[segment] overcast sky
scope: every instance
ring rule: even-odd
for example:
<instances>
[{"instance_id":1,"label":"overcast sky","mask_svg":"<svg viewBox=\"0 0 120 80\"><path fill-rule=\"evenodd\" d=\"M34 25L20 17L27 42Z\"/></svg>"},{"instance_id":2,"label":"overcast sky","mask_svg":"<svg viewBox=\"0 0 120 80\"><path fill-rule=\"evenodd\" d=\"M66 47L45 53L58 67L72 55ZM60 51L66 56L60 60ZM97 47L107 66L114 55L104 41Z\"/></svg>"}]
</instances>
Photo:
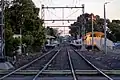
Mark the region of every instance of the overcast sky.
<instances>
[{"instance_id":1,"label":"overcast sky","mask_svg":"<svg viewBox=\"0 0 120 80\"><path fill-rule=\"evenodd\" d=\"M110 2L110 3L106 5L106 12L107 18L111 19L109 20L116 19L120 19L120 0L33 0L33 2L34 2L36 6L40 8L42 3L43 4L46 6L81 6L81 4L85 4L85 12L90 13L94 13L96 15L101 15L99 16L103 18L103 6L105 2ZM58 10L54 9L56 10L45 10L45 19L57 19L61 18L62 20L62 10ZM76 19L78 15L79 16L81 13L82 15L81 10L82 9L77 10L79 9L65 9L64 12L64 18L67 19L67 18L70 19ZM64 25L69 25L74 22L71 22L68 24L68 22L64 22ZM53 25L59 24L63 25L63 23L54 22L56 23L52 24ZM47 21L46 25L51 25L51 21L49 24ZM73 14L74 15L68 16L74 12L77 12ZM65 30L67 30L66 33L68 33L68 29ZM61 29L63 29L62 27Z\"/></svg>"}]
</instances>

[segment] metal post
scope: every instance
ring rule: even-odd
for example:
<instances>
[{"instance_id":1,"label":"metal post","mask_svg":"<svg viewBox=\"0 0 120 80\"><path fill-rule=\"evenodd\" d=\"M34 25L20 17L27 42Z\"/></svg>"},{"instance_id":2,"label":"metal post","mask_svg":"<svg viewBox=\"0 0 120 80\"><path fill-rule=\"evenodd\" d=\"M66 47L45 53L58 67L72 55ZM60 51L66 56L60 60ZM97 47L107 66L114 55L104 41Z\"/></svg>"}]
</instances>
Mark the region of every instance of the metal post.
<instances>
[{"instance_id":1,"label":"metal post","mask_svg":"<svg viewBox=\"0 0 120 80\"><path fill-rule=\"evenodd\" d=\"M82 37L83 41L82 47L80 51L86 51L86 50L84 42L85 30L85 22L84 13L85 9L84 8L84 4L82 4L82 8L83 6L82 11L83 15L82 13L83 17L82 15L83 19L83 23L82 25L83 33L82 35L83 39Z\"/></svg>"},{"instance_id":2,"label":"metal post","mask_svg":"<svg viewBox=\"0 0 120 80\"><path fill-rule=\"evenodd\" d=\"M1 1L1 6L0 4L1 9L0 13L1 11L0 20L0 69L4 69L2 70L8 69L12 69L13 67L10 63L6 61L4 53L5 53L5 38L4 40L5 36L4 21L4 2L6 1L2 0Z\"/></svg>"},{"instance_id":3,"label":"metal post","mask_svg":"<svg viewBox=\"0 0 120 80\"><path fill-rule=\"evenodd\" d=\"M62 8L62 19L64 19L64 8ZM65 26L64 28L64 37L65 35ZM64 21L62 21L62 25L64 25Z\"/></svg>"},{"instance_id":4,"label":"metal post","mask_svg":"<svg viewBox=\"0 0 120 80\"><path fill-rule=\"evenodd\" d=\"M104 42L105 50L105 54L107 54L107 47L106 43L107 39L106 28L107 24L106 26L106 6L105 5L110 2L106 2L105 4L104 2L104 36L105 34L104 38Z\"/></svg>"},{"instance_id":5,"label":"metal post","mask_svg":"<svg viewBox=\"0 0 120 80\"><path fill-rule=\"evenodd\" d=\"M93 21L93 13L92 15L92 52L94 49L94 31L93 24L94 26Z\"/></svg>"},{"instance_id":6,"label":"metal post","mask_svg":"<svg viewBox=\"0 0 120 80\"><path fill-rule=\"evenodd\" d=\"M42 3L41 10L41 18L43 21L45 16L44 13L44 5Z\"/></svg>"},{"instance_id":7,"label":"metal post","mask_svg":"<svg viewBox=\"0 0 120 80\"><path fill-rule=\"evenodd\" d=\"M78 32L79 38L80 40L80 26L78 26L79 30Z\"/></svg>"},{"instance_id":8,"label":"metal post","mask_svg":"<svg viewBox=\"0 0 120 80\"><path fill-rule=\"evenodd\" d=\"M83 15L83 24L82 23L83 35L82 36L84 37L85 35L84 33L85 33L85 26L84 27L85 19L84 19L84 4L82 4L82 6L83 8L82 8L82 15ZM84 40L83 40L83 46L84 46ZM83 38L84 39L84 38Z\"/></svg>"},{"instance_id":9,"label":"metal post","mask_svg":"<svg viewBox=\"0 0 120 80\"><path fill-rule=\"evenodd\" d=\"M4 29L3 31L4 27L3 29L4 25L4 0L1 0L1 14L0 18L1 16L0 22L1 20L0 27L1 25L0 30L1 30L0 34L1 32L0 37L1 37L0 44L1 42L0 51L0 57L3 58L4 58L4 45L5 47L4 40L4 36L3 38L4 34Z\"/></svg>"},{"instance_id":10,"label":"metal post","mask_svg":"<svg viewBox=\"0 0 120 80\"><path fill-rule=\"evenodd\" d=\"M20 27L20 43L21 53L19 54L22 54L22 29Z\"/></svg>"}]
</instances>

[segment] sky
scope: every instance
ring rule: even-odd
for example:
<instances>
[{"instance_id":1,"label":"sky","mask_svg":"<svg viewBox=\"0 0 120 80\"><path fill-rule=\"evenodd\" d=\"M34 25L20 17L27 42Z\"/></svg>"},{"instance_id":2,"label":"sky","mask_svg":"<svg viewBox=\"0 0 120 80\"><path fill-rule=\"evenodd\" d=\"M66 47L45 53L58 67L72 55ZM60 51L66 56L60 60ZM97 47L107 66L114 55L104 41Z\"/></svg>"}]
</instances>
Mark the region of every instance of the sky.
<instances>
[{"instance_id":1,"label":"sky","mask_svg":"<svg viewBox=\"0 0 120 80\"><path fill-rule=\"evenodd\" d=\"M36 7L41 8L41 4L44 4L44 6L56 6L54 7L61 6L82 6L80 5L85 4L85 13L95 13L93 14L98 15L103 18L104 14L104 6L103 6L105 2L111 2L107 4L106 7L106 17L111 20L114 19L120 19L120 0L33 0L34 4L35 2ZM45 19L73 19L77 19L78 16L82 14L82 9L64 9L64 18L63 17L63 10L61 9L48 9L46 10L45 11ZM46 26L53 25L58 25L62 26L60 25L68 26L74 22L67 23L69 22L53 22L55 23L49 22L44 22L47 24L45 24ZM68 34L69 29L67 28L63 29L65 28L59 28L59 30L65 30L65 34ZM72 15L70 14L75 13ZM64 36L64 33L63 34Z\"/></svg>"}]
</instances>

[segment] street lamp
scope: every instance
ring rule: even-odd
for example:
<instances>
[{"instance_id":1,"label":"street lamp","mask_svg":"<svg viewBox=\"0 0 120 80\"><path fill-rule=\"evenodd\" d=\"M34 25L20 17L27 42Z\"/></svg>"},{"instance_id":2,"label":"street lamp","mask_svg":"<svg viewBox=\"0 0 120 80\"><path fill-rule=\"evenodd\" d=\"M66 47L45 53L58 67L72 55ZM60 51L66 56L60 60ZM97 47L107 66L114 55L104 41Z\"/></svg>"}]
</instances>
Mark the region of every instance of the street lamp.
<instances>
[{"instance_id":1,"label":"street lamp","mask_svg":"<svg viewBox=\"0 0 120 80\"><path fill-rule=\"evenodd\" d=\"M82 11L83 15L82 13L83 21L82 28L83 32L82 37L83 41L82 39L83 43L80 51L86 51L84 40L85 32L85 19L84 18L85 6L86 5L82 4L82 8L83 6Z\"/></svg>"},{"instance_id":2,"label":"street lamp","mask_svg":"<svg viewBox=\"0 0 120 80\"><path fill-rule=\"evenodd\" d=\"M105 50L105 54L107 54L107 45L106 44L107 38L106 34L107 36L106 31L106 26L107 28L106 19L106 4L111 3L109 2L105 2L104 5L104 36L105 34L104 38L104 42Z\"/></svg>"}]
</instances>

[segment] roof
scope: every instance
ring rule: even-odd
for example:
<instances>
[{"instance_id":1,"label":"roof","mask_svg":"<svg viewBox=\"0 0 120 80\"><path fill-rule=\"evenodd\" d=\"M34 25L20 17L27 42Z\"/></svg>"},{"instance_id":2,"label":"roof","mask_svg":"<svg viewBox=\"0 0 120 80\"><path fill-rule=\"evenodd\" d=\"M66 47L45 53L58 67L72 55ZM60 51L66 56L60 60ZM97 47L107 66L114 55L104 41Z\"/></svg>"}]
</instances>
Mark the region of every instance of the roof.
<instances>
[{"instance_id":1,"label":"roof","mask_svg":"<svg viewBox=\"0 0 120 80\"><path fill-rule=\"evenodd\" d=\"M104 36L104 33L102 32L94 32L94 35L97 36ZM91 37L92 33L93 32L89 32L87 33L86 34L86 35L90 35Z\"/></svg>"}]
</instances>

